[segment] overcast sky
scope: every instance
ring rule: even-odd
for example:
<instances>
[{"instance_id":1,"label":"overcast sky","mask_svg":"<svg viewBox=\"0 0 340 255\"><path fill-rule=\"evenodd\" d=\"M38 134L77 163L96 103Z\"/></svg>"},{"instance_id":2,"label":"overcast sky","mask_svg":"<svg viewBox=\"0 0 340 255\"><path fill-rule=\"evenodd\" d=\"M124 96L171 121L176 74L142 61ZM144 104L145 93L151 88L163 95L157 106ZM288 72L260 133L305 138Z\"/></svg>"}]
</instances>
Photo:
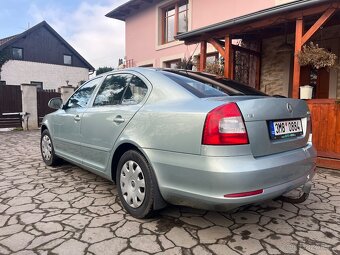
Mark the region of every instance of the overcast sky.
<instances>
[{"instance_id":1,"label":"overcast sky","mask_svg":"<svg viewBox=\"0 0 340 255\"><path fill-rule=\"evenodd\" d=\"M45 20L69 43L87 60L96 68L103 66L117 66L119 58L123 58L125 50L125 23L120 21L105 17L105 14L128 0L1 0L0 17L0 38L20 33L40 22Z\"/></svg>"}]
</instances>

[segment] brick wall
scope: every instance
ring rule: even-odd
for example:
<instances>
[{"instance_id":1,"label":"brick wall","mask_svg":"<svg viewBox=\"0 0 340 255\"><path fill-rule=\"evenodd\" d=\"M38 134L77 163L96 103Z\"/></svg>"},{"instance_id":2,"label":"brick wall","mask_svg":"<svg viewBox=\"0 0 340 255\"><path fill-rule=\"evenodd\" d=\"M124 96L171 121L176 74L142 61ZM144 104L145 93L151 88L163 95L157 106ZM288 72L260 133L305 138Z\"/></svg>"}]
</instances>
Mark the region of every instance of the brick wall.
<instances>
[{"instance_id":1,"label":"brick wall","mask_svg":"<svg viewBox=\"0 0 340 255\"><path fill-rule=\"evenodd\" d=\"M284 36L279 36L277 37L269 38L263 40L262 49L261 83L260 84L261 91L271 95L277 94L287 96L289 84L292 84L292 77L293 62L292 64L293 53L289 54L278 54L277 50L284 41ZM311 40L321 45L319 46L332 50L338 57L338 62L340 66L340 25L325 29L322 33L320 31L313 36ZM340 70L332 69L330 80L333 82L330 84L331 98L336 98L340 99ZM289 34L287 43L294 44L294 36ZM319 39L322 38L322 41Z\"/></svg>"}]
</instances>

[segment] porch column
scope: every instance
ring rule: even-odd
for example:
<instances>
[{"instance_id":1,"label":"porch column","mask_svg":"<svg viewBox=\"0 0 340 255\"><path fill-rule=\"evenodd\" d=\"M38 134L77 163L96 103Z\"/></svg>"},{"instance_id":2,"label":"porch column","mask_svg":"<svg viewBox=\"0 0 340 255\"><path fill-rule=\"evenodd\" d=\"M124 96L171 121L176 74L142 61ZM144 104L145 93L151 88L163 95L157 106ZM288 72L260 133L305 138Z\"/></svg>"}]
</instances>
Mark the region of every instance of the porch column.
<instances>
[{"instance_id":1,"label":"porch column","mask_svg":"<svg viewBox=\"0 0 340 255\"><path fill-rule=\"evenodd\" d=\"M232 52L232 45L230 35L226 35L225 40L225 46L224 63L224 76L227 78L232 79L232 61L233 61L231 56Z\"/></svg>"},{"instance_id":2,"label":"porch column","mask_svg":"<svg viewBox=\"0 0 340 255\"><path fill-rule=\"evenodd\" d=\"M293 81L292 96L292 98L299 98L300 75L300 65L298 59L298 53L301 51L302 47L303 26L303 18L301 17L296 20L296 24L295 41L294 61Z\"/></svg>"},{"instance_id":3,"label":"porch column","mask_svg":"<svg viewBox=\"0 0 340 255\"><path fill-rule=\"evenodd\" d=\"M201 44L200 52L200 56L199 71L203 72L204 70L205 72L206 66L207 49L207 43L206 41L202 41Z\"/></svg>"},{"instance_id":4,"label":"porch column","mask_svg":"<svg viewBox=\"0 0 340 255\"><path fill-rule=\"evenodd\" d=\"M295 98L299 98L300 73L300 66L298 60L298 53L301 51L302 47L323 24L335 13L336 9L335 8L331 8L327 10L326 10L316 22L310 27L308 31L304 34L303 28L304 26L303 22L303 18L301 17L296 20L296 28L295 41L294 62L294 69L293 82L292 97Z\"/></svg>"},{"instance_id":5,"label":"porch column","mask_svg":"<svg viewBox=\"0 0 340 255\"><path fill-rule=\"evenodd\" d=\"M69 98L73 93L75 89L71 86L62 86L60 89L61 94L61 98L64 105L65 104Z\"/></svg>"}]
</instances>

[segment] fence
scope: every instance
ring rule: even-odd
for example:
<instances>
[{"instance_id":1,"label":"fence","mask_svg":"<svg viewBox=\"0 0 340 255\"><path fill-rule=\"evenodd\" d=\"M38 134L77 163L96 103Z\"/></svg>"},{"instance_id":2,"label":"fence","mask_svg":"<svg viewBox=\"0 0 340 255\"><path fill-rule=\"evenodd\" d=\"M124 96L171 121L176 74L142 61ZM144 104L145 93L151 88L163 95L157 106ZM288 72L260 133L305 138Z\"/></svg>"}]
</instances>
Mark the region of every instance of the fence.
<instances>
[{"instance_id":1,"label":"fence","mask_svg":"<svg viewBox=\"0 0 340 255\"><path fill-rule=\"evenodd\" d=\"M20 86L14 85L1 85L0 88L0 128L7 128L11 127L16 128L22 127L22 120L21 122L22 116L18 113L22 112L22 97L21 90ZM9 113L16 113L14 114L7 114Z\"/></svg>"},{"instance_id":2,"label":"fence","mask_svg":"<svg viewBox=\"0 0 340 255\"><path fill-rule=\"evenodd\" d=\"M313 144L317 150L318 154L318 165L321 166L340 170L340 100L332 99L316 99L314 100L308 100L308 104L311 111L312 119Z\"/></svg>"},{"instance_id":3,"label":"fence","mask_svg":"<svg viewBox=\"0 0 340 255\"><path fill-rule=\"evenodd\" d=\"M22 84L21 86L13 85L0 85L0 128L11 128L22 127L25 129L34 129L38 128L44 116L56 110L48 108L48 103L51 98L60 97L65 101L67 100L69 96L73 93L74 89L73 87L69 86L60 87L60 93L50 89L48 90L38 90L36 86L31 84Z\"/></svg>"},{"instance_id":4,"label":"fence","mask_svg":"<svg viewBox=\"0 0 340 255\"><path fill-rule=\"evenodd\" d=\"M56 111L55 110L48 107L48 103L50 99L57 97L61 97L61 93L55 92L55 90L38 90L37 93L37 107L38 123L39 127L44 116L54 111Z\"/></svg>"}]
</instances>

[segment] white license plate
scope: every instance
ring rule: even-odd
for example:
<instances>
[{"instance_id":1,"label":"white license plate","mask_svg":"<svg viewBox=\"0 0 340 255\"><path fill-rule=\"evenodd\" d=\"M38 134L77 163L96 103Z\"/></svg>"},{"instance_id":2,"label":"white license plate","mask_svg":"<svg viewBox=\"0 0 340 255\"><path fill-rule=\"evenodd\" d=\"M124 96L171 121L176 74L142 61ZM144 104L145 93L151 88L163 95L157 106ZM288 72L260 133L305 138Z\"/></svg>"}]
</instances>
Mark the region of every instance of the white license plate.
<instances>
[{"instance_id":1,"label":"white license plate","mask_svg":"<svg viewBox=\"0 0 340 255\"><path fill-rule=\"evenodd\" d=\"M274 121L270 121L269 124L270 131L270 135L272 139L281 139L299 136L303 134L302 123L300 119L296 119L298 120L290 120Z\"/></svg>"}]
</instances>

